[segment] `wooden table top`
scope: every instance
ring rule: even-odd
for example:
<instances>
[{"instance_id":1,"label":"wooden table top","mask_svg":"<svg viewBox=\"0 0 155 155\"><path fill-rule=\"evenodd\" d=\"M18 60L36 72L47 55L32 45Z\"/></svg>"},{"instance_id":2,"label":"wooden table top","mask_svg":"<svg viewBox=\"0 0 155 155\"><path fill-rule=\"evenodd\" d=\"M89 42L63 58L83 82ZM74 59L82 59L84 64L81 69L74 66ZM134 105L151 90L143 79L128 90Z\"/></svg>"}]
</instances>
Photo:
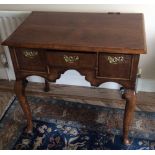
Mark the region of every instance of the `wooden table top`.
<instances>
[{"instance_id":1,"label":"wooden table top","mask_svg":"<svg viewBox=\"0 0 155 155\"><path fill-rule=\"evenodd\" d=\"M88 13L50 12L32 12L29 16L17 29L7 40L2 43L4 45L16 47L33 48L40 48L62 50L74 51L91 52L101 52L133 54L142 54L146 53L145 33L144 28L143 14L137 13L138 14L133 13L129 14L129 13L122 14L124 13Z\"/></svg>"}]
</instances>

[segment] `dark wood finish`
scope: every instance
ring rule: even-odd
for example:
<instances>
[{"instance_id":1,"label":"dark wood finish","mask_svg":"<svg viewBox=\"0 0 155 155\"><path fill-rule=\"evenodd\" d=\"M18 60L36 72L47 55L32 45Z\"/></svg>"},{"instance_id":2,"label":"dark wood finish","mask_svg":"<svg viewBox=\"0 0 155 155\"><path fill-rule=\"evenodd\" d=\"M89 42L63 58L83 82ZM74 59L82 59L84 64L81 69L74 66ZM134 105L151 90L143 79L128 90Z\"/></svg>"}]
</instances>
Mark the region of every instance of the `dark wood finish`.
<instances>
[{"instance_id":1,"label":"dark wood finish","mask_svg":"<svg viewBox=\"0 0 155 155\"><path fill-rule=\"evenodd\" d=\"M133 117L133 113L135 109L136 103L136 94L134 90L126 90L124 94L123 95L123 96L126 100L125 112L124 113L123 128L123 143L129 145L131 143L129 139L128 138L129 127L131 123Z\"/></svg>"},{"instance_id":2,"label":"dark wood finish","mask_svg":"<svg viewBox=\"0 0 155 155\"><path fill-rule=\"evenodd\" d=\"M45 72L46 68L45 60L44 57L44 53L38 49L36 50L40 52L37 53L39 54L35 56L35 60L34 58L29 58L24 56L23 52L26 50L27 50L27 49L21 48L17 48L15 52L14 53L16 60L17 67L20 71L21 70L36 71ZM32 50L30 49L28 49L28 50Z\"/></svg>"},{"instance_id":3,"label":"dark wood finish","mask_svg":"<svg viewBox=\"0 0 155 155\"><path fill-rule=\"evenodd\" d=\"M91 82L92 85L97 86L104 82L112 81L120 84L127 89L127 92L133 92L135 88L136 76L140 54L146 53L145 37L144 33L143 16L142 14L117 14L95 13L79 13L37 12L33 12L25 21L7 40L3 42L3 45L7 45L10 47L10 51L15 71L17 81L15 85L17 95L20 101L28 121L28 131L32 128L30 112L24 93L19 92L24 90L21 81L25 80L27 76L34 75L42 76L47 80L53 82L68 69L75 69L85 76L87 80ZM125 97L127 101L124 120L123 132L123 142L128 145L128 132L133 112L135 101L133 95L129 95L126 92ZM46 80L46 88L48 89L48 83Z\"/></svg>"},{"instance_id":4,"label":"dark wood finish","mask_svg":"<svg viewBox=\"0 0 155 155\"><path fill-rule=\"evenodd\" d=\"M90 53L74 52L65 52L61 51L63 52L58 51L60 52L54 51L49 51L48 53L47 51L46 57L47 55L47 60L50 67L57 68L62 68L79 69L79 68L86 69L95 69L96 65L97 54L95 53ZM66 59L70 57L75 58L77 57L78 55L78 60L73 63L74 62L70 62L66 63L65 59L66 57ZM88 60L89 58L89 62L88 64Z\"/></svg>"},{"instance_id":5,"label":"dark wood finish","mask_svg":"<svg viewBox=\"0 0 155 155\"><path fill-rule=\"evenodd\" d=\"M16 81L15 84L15 92L16 94L20 104L23 110L23 111L25 114L27 121L27 132L30 133L31 133L33 128L32 121L32 117L30 107L27 101L25 94L25 85L24 85L22 80L18 81Z\"/></svg>"},{"instance_id":6,"label":"dark wood finish","mask_svg":"<svg viewBox=\"0 0 155 155\"><path fill-rule=\"evenodd\" d=\"M124 80L130 80L131 76L131 71L134 71L131 68L133 59L132 56L133 55L123 55L124 58L125 59L123 63L115 64L117 65L109 63L108 58L110 55L110 58L117 57L121 57L122 55L123 54L105 54L101 53L99 57L98 64L99 62L98 76L104 78L118 78ZM106 70L104 69L107 68Z\"/></svg>"},{"instance_id":7,"label":"dark wood finish","mask_svg":"<svg viewBox=\"0 0 155 155\"><path fill-rule=\"evenodd\" d=\"M33 12L23 23L3 44L9 46L17 47L55 49L59 50L80 51L97 52L95 51L102 52L107 51L113 53L113 52L117 53L136 54L146 53L145 38L144 39L145 32L144 34L143 15L141 14L119 14L97 13L80 13L48 12Z\"/></svg>"},{"instance_id":8,"label":"dark wood finish","mask_svg":"<svg viewBox=\"0 0 155 155\"><path fill-rule=\"evenodd\" d=\"M50 85L48 81L48 80L45 79L45 85L44 90L45 92L49 92L50 90Z\"/></svg>"}]
</instances>

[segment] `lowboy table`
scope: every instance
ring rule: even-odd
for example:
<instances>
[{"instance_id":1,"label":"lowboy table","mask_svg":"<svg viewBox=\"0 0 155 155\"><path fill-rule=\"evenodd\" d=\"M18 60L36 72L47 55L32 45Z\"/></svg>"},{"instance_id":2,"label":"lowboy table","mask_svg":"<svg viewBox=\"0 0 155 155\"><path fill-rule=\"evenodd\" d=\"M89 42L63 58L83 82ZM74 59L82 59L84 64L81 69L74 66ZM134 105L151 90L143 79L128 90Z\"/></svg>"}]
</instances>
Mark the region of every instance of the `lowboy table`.
<instances>
[{"instance_id":1,"label":"lowboy table","mask_svg":"<svg viewBox=\"0 0 155 155\"><path fill-rule=\"evenodd\" d=\"M92 85L97 86L104 82L112 81L121 84L125 89L123 96L126 100L123 124L123 144L129 144L128 133L136 103L135 84L139 58L140 54L145 54L146 50L144 26L143 16L142 14L114 13L76 13L54 12L32 12L29 16L8 39L1 44L9 46L10 52L14 67L16 77L15 88L15 92L27 119L27 131L32 132L32 117L30 108L25 96L25 78L32 75L37 75L46 78L46 90L48 90L48 81L54 82L64 72L69 69L74 69L85 75L87 80L91 82Z\"/></svg>"}]
</instances>

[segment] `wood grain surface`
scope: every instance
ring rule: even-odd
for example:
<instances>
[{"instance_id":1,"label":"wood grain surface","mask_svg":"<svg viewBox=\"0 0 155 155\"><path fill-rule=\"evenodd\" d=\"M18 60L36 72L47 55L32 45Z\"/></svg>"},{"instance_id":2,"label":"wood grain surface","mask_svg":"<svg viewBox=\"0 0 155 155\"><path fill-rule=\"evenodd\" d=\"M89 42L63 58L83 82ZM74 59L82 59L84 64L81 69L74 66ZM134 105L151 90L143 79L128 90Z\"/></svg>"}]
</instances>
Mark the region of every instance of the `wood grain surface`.
<instances>
[{"instance_id":1,"label":"wood grain surface","mask_svg":"<svg viewBox=\"0 0 155 155\"><path fill-rule=\"evenodd\" d=\"M137 54L146 53L146 48L144 26L143 15L139 13L138 14L132 13L129 14L125 13L86 13L52 12L33 12L19 27L2 45L21 47L32 48L46 48L61 50L81 51L96 52L110 52L132 54Z\"/></svg>"},{"instance_id":2,"label":"wood grain surface","mask_svg":"<svg viewBox=\"0 0 155 155\"><path fill-rule=\"evenodd\" d=\"M44 84L40 83L29 83L26 89L26 94L32 96L48 97L66 100L74 102L80 102L80 103L96 105L108 107L124 109L125 105L125 100L123 100L118 90L105 89L97 88L91 88L87 87L63 85L50 84L50 91L48 92L44 92L43 87L44 89ZM155 93L153 92L138 92L137 97L136 111L140 111L155 112ZM11 97L6 94L13 94L14 92L13 88L14 86L14 81L9 82L4 80L0 80L0 91L4 93L7 98Z\"/></svg>"}]
</instances>

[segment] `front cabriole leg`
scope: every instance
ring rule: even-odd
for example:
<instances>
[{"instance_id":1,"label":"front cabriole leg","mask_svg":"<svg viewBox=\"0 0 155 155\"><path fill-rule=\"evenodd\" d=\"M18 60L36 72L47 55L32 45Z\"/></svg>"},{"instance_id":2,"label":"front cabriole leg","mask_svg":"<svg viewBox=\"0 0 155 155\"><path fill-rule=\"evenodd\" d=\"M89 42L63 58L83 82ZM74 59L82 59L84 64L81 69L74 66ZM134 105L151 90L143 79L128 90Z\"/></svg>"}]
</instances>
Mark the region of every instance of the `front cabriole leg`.
<instances>
[{"instance_id":1,"label":"front cabriole leg","mask_svg":"<svg viewBox=\"0 0 155 155\"><path fill-rule=\"evenodd\" d=\"M125 91L123 95L123 98L126 99L126 103L124 115L123 126L123 142L125 145L129 145L130 143L129 139L128 138L129 129L132 121L135 108L136 104L136 94L134 90L129 89L125 90Z\"/></svg>"},{"instance_id":2,"label":"front cabriole leg","mask_svg":"<svg viewBox=\"0 0 155 155\"><path fill-rule=\"evenodd\" d=\"M16 80L15 83L14 89L17 97L24 113L27 120L27 130L25 130L29 133L31 133L33 128L32 121L32 116L29 104L28 104L25 94L25 85L26 87L24 80Z\"/></svg>"}]
</instances>

